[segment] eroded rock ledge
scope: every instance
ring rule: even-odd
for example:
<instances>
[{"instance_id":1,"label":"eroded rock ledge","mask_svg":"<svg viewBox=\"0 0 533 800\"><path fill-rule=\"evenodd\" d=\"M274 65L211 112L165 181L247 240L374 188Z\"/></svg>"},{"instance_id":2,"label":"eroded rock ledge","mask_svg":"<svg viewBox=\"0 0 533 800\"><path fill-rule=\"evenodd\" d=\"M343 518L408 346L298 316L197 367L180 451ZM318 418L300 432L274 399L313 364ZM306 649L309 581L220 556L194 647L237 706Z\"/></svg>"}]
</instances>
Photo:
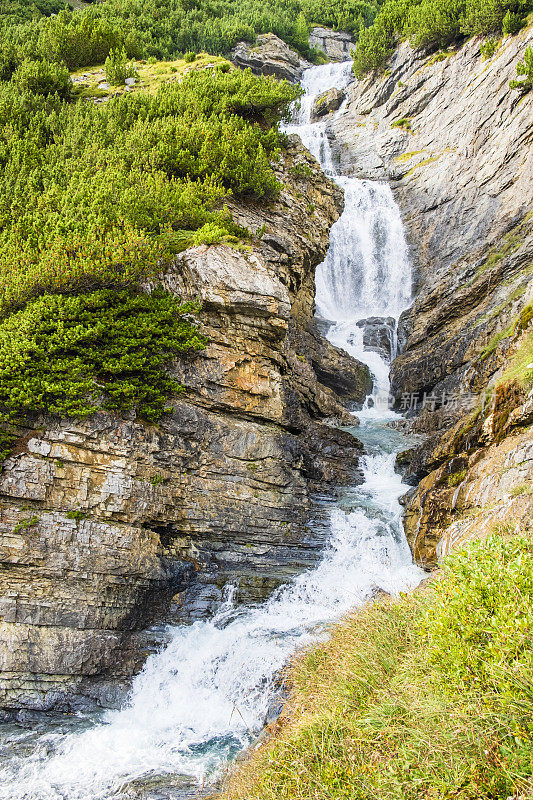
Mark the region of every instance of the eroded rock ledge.
<instances>
[{"instance_id":1,"label":"eroded rock ledge","mask_svg":"<svg viewBox=\"0 0 533 800\"><path fill-rule=\"evenodd\" d=\"M317 559L323 534L320 524L308 525L319 512L312 498L316 488L325 493L344 481L357 482L359 443L350 435L323 423L328 418L347 418L346 406L362 402L371 385L367 369L324 341L312 325L315 266L325 257L330 227L342 209L342 193L324 177L315 161L293 140L278 168L284 187L279 201L267 208L261 204L232 209L239 222L260 235L251 247L201 246L182 253L162 277L167 287L183 296L203 300L202 326L210 341L205 353L174 364L173 370L187 391L172 401L173 410L156 426L145 426L134 418L121 419L104 411L83 422L39 417L28 419L26 433L0 475L0 705L6 708L72 708L90 697L104 704L117 701L115 686L140 667L148 642L144 630L156 620L187 620L208 610L226 581L238 578L240 598L254 600ZM300 162L313 172L293 169Z\"/></svg>"}]
</instances>

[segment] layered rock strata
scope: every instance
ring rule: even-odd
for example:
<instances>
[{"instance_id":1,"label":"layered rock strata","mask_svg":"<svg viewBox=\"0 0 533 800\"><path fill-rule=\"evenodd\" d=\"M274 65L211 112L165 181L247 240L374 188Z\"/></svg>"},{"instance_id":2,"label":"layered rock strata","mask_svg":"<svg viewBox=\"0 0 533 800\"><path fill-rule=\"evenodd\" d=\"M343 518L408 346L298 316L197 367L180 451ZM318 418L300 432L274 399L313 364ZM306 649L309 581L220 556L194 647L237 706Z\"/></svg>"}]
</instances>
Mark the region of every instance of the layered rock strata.
<instances>
[{"instance_id":1,"label":"layered rock strata","mask_svg":"<svg viewBox=\"0 0 533 800\"><path fill-rule=\"evenodd\" d=\"M356 43L350 33L343 31L337 31L324 27L316 26L311 29L309 37L309 42L310 46L320 50L332 61L344 61L350 59L350 52Z\"/></svg>"},{"instance_id":2,"label":"layered rock strata","mask_svg":"<svg viewBox=\"0 0 533 800\"><path fill-rule=\"evenodd\" d=\"M347 421L346 405L361 403L371 384L367 370L324 341L312 323L315 267L326 254L329 229L341 211L342 195L299 144L292 140L277 169L284 186L277 203L234 207L235 218L257 235L250 246L201 246L182 253L161 277L166 287L186 298L199 298L203 304L200 324L210 343L203 353L173 363L172 372L186 388L185 394L172 398L172 409L158 425L147 426L132 415L124 419L102 411L84 422L37 416L27 420L26 431L0 474L0 703L4 708L73 708L89 697L105 704L115 700L115 680L126 680L143 663L146 626L170 617L179 622L207 611L227 581L238 580L240 598L254 601L317 558L325 529L309 523L320 511L313 501L314 490L326 492L344 481L357 482L360 445L353 437L322 422L328 418Z\"/></svg>"}]
</instances>

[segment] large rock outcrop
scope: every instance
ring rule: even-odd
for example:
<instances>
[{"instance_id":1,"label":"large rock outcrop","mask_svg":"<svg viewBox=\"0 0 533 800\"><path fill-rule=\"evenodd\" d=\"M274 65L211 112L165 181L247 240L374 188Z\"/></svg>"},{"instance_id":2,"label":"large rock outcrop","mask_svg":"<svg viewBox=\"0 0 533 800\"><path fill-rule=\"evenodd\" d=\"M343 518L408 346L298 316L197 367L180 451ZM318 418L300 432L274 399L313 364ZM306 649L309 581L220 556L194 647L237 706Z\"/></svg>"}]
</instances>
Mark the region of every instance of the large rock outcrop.
<instances>
[{"instance_id":1,"label":"large rock outcrop","mask_svg":"<svg viewBox=\"0 0 533 800\"><path fill-rule=\"evenodd\" d=\"M345 481L357 482L360 445L352 436L322 422L328 418L346 419L346 404L361 403L369 387L368 371L321 339L312 322L315 267L326 254L329 230L342 208L342 195L299 144L292 140L277 169L285 187L276 203L234 207L236 220L258 234L250 246L200 246L182 253L162 276L167 287L183 296L202 299L201 324L210 342L204 353L175 363L172 369L187 391L172 400L172 410L158 425L146 426L132 414L125 419L102 411L84 422L37 416L27 420L26 432L0 474L0 705L7 708L70 708L91 697L104 704L114 702L116 680L126 680L141 664L149 642L144 630L157 620L187 620L208 610L228 580L238 580L241 599L258 599L318 557L323 534L319 525L308 527L316 487L326 491Z\"/></svg>"},{"instance_id":2,"label":"large rock outcrop","mask_svg":"<svg viewBox=\"0 0 533 800\"><path fill-rule=\"evenodd\" d=\"M284 79L294 82L299 80L304 70L312 65L286 44L286 43L274 34L266 33L258 36L254 44L247 42L238 42L229 55L230 60L237 66L243 69L250 68L255 75L272 75L279 79Z\"/></svg>"},{"instance_id":3,"label":"large rock outcrop","mask_svg":"<svg viewBox=\"0 0 533 800\"><path fill-rule=\"evenodd\" d=\"M411 430L425 435L425 443L401 459L411 482L423 481L407 498L406 529L419 562L430 564L463 536L484 532L491 526L481 523L485 510L498 508L499 525L507 513L509 524L519 524L533 511L533 499L525 488L531 480L531 468L517 470L515 484L497 477L524 456L524 439L531 438L531 414L517 411L530 403L524 371L531 346L533 228L533 92L523 95L510 89L509 81L516 77L516 65L533 41L532 26L513 36L504 37L492 59L482 60L479 39L472 39L453 52L428 55L401 44L382 75L355 82L348 88L348 101L330 125L342 169L360 177L390 181L403 213L416 270L415 302L400 324L403 352L392 366L392 390L398 404L411 418ZM489 436L493 417L500 419L514 414L515 423L508 428L499 424ZM457 523L460 513L479 517L475 526ZM517 360L523 360L521 376L508 367ZM488 495L486 485L495 476Z\"/></svg>"}]
</instances>

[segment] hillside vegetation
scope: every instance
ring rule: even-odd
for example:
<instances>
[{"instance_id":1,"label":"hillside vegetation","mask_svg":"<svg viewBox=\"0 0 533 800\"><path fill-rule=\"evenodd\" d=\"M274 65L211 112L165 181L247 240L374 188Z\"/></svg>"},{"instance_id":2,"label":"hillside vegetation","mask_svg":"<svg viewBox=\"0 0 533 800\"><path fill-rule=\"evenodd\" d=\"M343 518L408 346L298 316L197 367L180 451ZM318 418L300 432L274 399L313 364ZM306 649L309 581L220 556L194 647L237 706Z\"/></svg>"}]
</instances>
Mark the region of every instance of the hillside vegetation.
<instances>
[{"instance_id":1,"label":"hillside vegetation","mask_svg":"<svg viewBox=\"0 0 533 800\"><path fill-rule=\"evenodd\" d=\"M533 797L533 535L517 536L512 527L492 534L486 542L475 542L454 554L433 582L413 595L374 603L335 627L330 638L298 658L288 677L293 693L283 713L279 731L231 778L225 800L422 800L504 800Z\"/></svg>"},{"instance_id":2,"label":"hillside vegetation","mask_svg":"<svg viewBox=\"0 0 533 800\"><path fill-rule=\"evenodd\" d=\"M372 70L381 68L393 53L399 41L409 39L413 46L431 49L443 48L475 35L515 34L523 25L528 14L533 8L532 0L385 0L370 28L362 30L354 56L354 73L359 78Z\"/></svg>"},{"instance_id":3,"label":"hillside vegetation","mask_svg":"<svg viewBox=\"0 0 533 800\"><path fill-rule=\"evenodd\" d=\"M4 456L28 413L41 411L67 416L86 416L102 406L121 413L133 410L152 423L162 415L166 397L182 388L165 375L165 365L174 357L206 346L196 331L198 307L185 305L163 293L142 296L141 285L158 274L175 254L194 244L235 243L252 235L235 224L224 202L231 196L273 202L281 190L271 165L280 158L284 142L277 123L300 91L296 86L236 70L222 60L190 57L168 63L161 75L146 64L146 89L123 93L98 106L71 82L69 52L102 59L114 41L114 24L102 3L91 13L63 11L47 18L62 5L54 0L38 0L30 16L28 3L10 2L2 19L4 45L1 50L0 85L0 416ZM113 67L118 68L124 51L112 51ZM124 15L122 31L132 30Z\"/></svg>"},{"instance_id":4,"label":"hillside vegetation","mask_svg":"<svg viewBox=\"0 0 533 800\"><path fill-rule=\"evenodd\" d=\"M254 41L257 33L272 32L308 56L314 56L308 45L308 35L311 24L322 24L355 32L373 21L381 0L282 0L278 3L271 0L203 0L193 3L188 0L104 0L81 11L71 11L64 0L39 0L35 5L27 0L5 0L0 26L2 45L0 52L0 71L5 74L24 58L45 59L65 63L71 70L103 62L111 49L125 47L130 58L175 58L189 51L225 54L240 40Z\"/></svg>"}]
</instances>

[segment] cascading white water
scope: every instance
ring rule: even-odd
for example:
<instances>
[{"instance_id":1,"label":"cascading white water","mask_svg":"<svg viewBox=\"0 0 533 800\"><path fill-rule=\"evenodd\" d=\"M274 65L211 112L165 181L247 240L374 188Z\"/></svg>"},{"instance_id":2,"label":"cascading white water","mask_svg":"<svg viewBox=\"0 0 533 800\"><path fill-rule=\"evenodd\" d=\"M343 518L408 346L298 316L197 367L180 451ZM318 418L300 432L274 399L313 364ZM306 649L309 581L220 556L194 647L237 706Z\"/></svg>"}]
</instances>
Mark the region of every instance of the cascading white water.
<instances>
[{"instance_id":1,"label":"cascading white water","mask_svg":"<svg viewBox=\"0 0 533 800\"><path fill-rule=\"evenodd\" d=\"M68 733L57 727L41 733L11 727L1 742L5 756L0 767L0 797L4 800L103 800L107 798L152 797L150 788L139 789L139 782L168 776L188 775L200 782L215 774L236 751L246 746L261 727L275 692L276 675L296 648L323 636L324 626L371 597L378 588L393 594L414 587L423 575L414 565L402 531L399 497L406 489L394 470L395 444L398 434L383 426L393 413L377 405L362 411L357 435L367 442L371 454L362 459L365 482L347 491L330 514L331 536L319 566L294 579L262 604L249 608L234 607L231 586L215 618L170 630L167 646L149 658L141 674L135 678L128 702L122 710L107 712L102 721L81 732ZM344 87L349 78L349 63L308 69L302 78L305 91L298 124L292 127L345 191L345 211L332 230L329 254L317 272L317 310L330 322L329 339L368 364L375 377L374 399L388 392L388 364L378 353L365 350L357 322L370 316L397 317L409 300L410 268L399 214L389 189L384 185L336 176L324 122L308 123L313 98L332 86ZM164 797L183 797L179 792Z\"/></svg>"}]
</instances>

